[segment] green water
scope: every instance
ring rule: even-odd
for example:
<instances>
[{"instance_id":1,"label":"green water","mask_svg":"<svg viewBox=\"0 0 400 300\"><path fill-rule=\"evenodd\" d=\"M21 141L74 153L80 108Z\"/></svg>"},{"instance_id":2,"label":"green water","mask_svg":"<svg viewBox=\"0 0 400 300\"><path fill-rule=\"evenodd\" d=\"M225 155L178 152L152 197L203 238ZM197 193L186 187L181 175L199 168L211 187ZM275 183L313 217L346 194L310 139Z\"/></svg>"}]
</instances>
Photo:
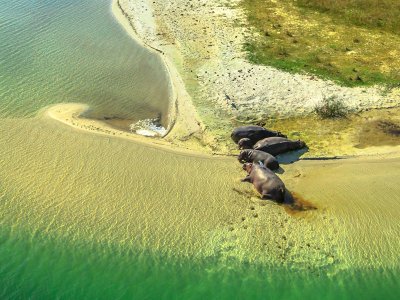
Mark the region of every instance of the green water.
<instances>
[{"instance_id":1,"label":"green water","mask_svg":"<svg viewBox=\"0 0 400 300\"><path fill-rule=\"evenodd\" d=\"M299 271L287 269L271 268L259 265L230 262L222 264L212 259L205 260L173 259L159 255L122 249L108 245L96 244L73 244L63 240L53 240L39 235L31 235L3 228L0 237L0 273L1 299L214 299L398 299L399 273L385 270L356 270L344 271L338 276L328 276L322 272L314 271Z\"/></svg>"},{"instance_id":2,"label":"green water","mask_svg":"<svg viewBox=\"0 0 400 300\"><path fill-rule=\"evenodd\" d=\"M354 172L354 176L360 179L356 189L350 184L343 184L338 176L329 190L329 173L339 174L343 170L327 165L324 176L306 170L309 182L318 181L309 189L310 183L298 184L298 190L309 196L319 208L309 219L288 216L281 207L261 204L238 193L237 188L246 195L250 188L239 183L244 174L234 158L215 158L176 153L116 138L79 131L47 118L30 118L41 108L53 103L73 101L87 103L93 107L92 114L100 116L112 114L133 119L153 117L163 112L170 86L159 59L142 49L130 39L112 18L109 1L22 1L14 3L1 0L0 13L0 68L0 288L0 299L361 299L398 299L400 295L398 256L398 203L399 188L390 175L385 177L385 167L391 175L400 167L398 162L371 168L348 166L345 173ZM372 178L390 192L381 198L376 188L364 189L368 178ZM285 166L287 179L296 172ZM366 178L360 175L369 172L376 175ZM297 186L286 180L289 188ZM336 206L328 205L337 198ZM373 205L364 205L372 199Z\"/></svg>"}]
</instances>

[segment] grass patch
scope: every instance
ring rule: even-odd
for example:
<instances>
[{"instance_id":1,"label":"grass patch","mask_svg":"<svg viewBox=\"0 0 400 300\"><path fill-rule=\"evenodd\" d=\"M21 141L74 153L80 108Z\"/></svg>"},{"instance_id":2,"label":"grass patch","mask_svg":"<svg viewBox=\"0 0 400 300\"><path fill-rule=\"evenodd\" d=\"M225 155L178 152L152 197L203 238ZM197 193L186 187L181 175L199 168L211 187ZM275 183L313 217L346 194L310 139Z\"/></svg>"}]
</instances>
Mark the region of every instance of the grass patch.
<instances>
[{"instance_id":1,"label":"grass patch","mask_svg":"<svg viewBox=\"0 0 400 300\"><path fill-rule=\"evenodd\" d=\"M349 86L366 86L376 84L388 84L393 85L400 82L400 20L400 3L388 0L381 1L373 0L341 0L337 1L329 0L282 0L278 1L266 0L244 0L240 3L245 10L249 24L254 27L257 34L244 45L250 61L257 64L269 65L286 71L298 73L305 72L316 75L325 79L331 79L342 85Z\"/></svg>"},{"instance_id":2,"label":"grass patch","mask_svg":"<svg viewBox=\"0 0 400 300\"><path fill-rule=\"evenodd\" d=\"M296 0L295 2L297 6L312 10L316 10L323 13L328 14L336 20L345 24L350 24L366 28L377 29L397 34L400 28L400 2L397 0Z\"/></svg>"},{"instance_id":3,"label":"grass patch","mask_svg":"<svg viewBox=\"0 0 400 300\"><path fill-rule=\"evenodd\" d=\"M349 111L347 107L337 98L333 96L332 97L324 98L324 100L318 105L314 108L314 112L320 117L324 119L328 119L341 118L346 117L349 113Z\"/></svg>"}]
</instances>

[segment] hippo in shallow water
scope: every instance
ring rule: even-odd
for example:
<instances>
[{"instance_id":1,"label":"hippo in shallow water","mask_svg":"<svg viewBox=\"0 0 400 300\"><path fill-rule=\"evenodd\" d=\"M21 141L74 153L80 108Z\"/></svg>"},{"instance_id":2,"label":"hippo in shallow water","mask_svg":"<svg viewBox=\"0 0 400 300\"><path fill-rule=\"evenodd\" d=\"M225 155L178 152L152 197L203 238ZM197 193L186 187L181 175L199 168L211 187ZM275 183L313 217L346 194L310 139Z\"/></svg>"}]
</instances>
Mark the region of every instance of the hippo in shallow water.
<instances>
[{"instance_id":1,"label":"hippo in shallow water","mask_svg":"<svg viewBox=\"0 0 400 300\"><path fill-rule=\"evenodd\" d=\"M303 141L297 140L299 141L293 141L285 138L279 137L269 137L271 138L266 138L257 142L253 147L254 150L257 150L266 152L274 156L290 151L295 150L297 150L305 147L306 145Z\"/></svg>"},{"instance_id":2,"label":"hippo in shallow water","mask_svg":"<svg viewBox=\"0 0 400 300\"><path fill-rule=\"evenodd\" d=\"M273 200L280 203L284 203L285 193L286 189L284 184L280 178L274 173L262 164L245 163L242 168L247 171L248 175L241 182L249 182L253 184L256 189L261 195L262 199L266 199Z\"/></svg>"},{"instance_id":3,"label":"hippo in shallow water","mask_svg":"<svg viewBox=\"0 0 400 300\"><path fill-rule=\"evenodd\" d=\"M279 132L268 130L260 126L255 126L251 125L253 126L244 126L235 128L231 134L232 141L233 140L237 144L239 140L243 138L248 138L254 143L264 138L271 137L286 137L286 136Z\"/></svg>"},{"instance_id":4,"label":"hippo in shallow water","mask_svg":"<svg viewBox=\"0 0 400 300\"><path fill-rule=\"evenodd\" d=\"M268 153L261 151L251 149L247 149L241 151L238 157L238 160L242 163L248 162L253 163L257 163L261 162L262 163L268 168L272 170L280 169L279 168L279 163L275 157Z\"/></svg>"}]
</instances>

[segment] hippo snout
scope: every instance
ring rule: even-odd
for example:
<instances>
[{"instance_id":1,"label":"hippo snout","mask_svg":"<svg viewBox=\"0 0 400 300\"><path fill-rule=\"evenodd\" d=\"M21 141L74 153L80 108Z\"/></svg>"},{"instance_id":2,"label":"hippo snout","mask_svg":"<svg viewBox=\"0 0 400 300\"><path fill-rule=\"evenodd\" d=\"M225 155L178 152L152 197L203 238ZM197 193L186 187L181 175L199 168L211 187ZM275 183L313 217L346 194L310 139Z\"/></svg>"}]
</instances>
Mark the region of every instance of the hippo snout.
<instances>
[{"instance_id":1,"label":"hippo snout","mask_svg":"<svg viewBox=\"0 0 400 300\"><path fill-rule=\"evenodd\" d=\"M244 157L243 151L241 151L237 158L240 163L244 163L244 160L243 155Z\"/></svg>"},{"instance_id":2,"label":"hippo snout","mask_svg":"<svg viewBox=\"0 0 400 300\"><path fill-rule=\"evenodd\" d=\"M251 170L253 165L252 163L245 163L242 165L242 169L249 173L250 173Z\"/></svg>"}]
</instances>

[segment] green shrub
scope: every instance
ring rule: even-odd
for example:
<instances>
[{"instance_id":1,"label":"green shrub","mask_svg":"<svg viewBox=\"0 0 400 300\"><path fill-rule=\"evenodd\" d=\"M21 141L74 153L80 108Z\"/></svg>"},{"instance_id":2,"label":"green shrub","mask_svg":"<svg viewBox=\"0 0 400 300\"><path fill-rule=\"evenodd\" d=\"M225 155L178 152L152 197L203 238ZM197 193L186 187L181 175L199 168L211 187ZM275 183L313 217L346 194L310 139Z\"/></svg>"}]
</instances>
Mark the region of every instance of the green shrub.
<instances>
[{"instance_id":1,"label":"green shrub","mask_svg":"<svg viewBox=\"0 0 400 300\"><path fill-rule=\"evenodd\" d=\"M349 112L349 109L345 106L341 100L337 99L338 98L334 96L330 96L332 97L324 98L322 102L314 108L314 112L319 116L324 119L331 118L342 118L347 116Z\"/></svg>"}]
</instances>

